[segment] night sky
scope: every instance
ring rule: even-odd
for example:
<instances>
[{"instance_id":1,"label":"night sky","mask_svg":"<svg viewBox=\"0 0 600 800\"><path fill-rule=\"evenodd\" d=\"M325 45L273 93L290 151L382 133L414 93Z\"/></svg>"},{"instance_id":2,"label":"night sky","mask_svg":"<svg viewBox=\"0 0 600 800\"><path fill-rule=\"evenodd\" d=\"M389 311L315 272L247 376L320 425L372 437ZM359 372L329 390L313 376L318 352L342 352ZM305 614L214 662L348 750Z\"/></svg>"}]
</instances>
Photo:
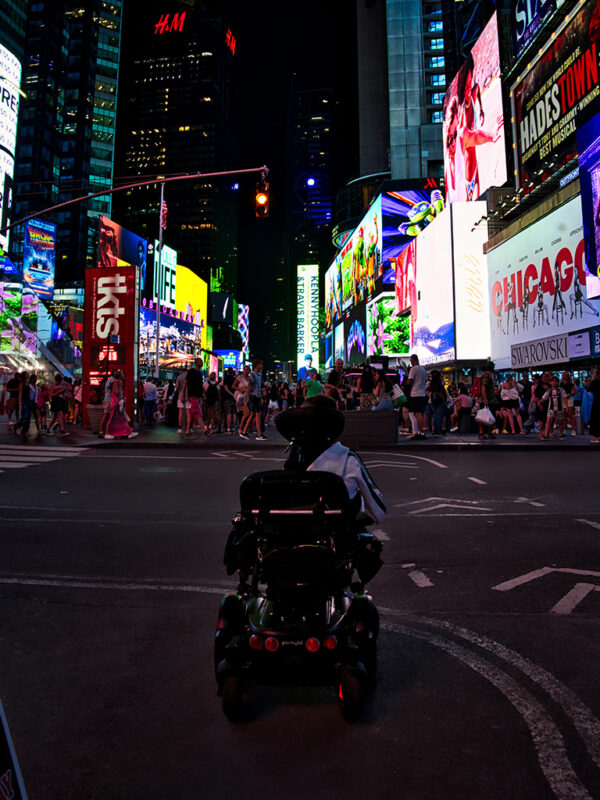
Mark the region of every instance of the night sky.
<instances>
[{"instance_id":1,"label":"night sky","mask_svg":"<svg viewBox=\"0 0 600 800\"><path fill-rule=\"evenodd\" d=\"M269 300L268 288L281 268L284 210L283 206L286 126L292 78L299 89L334 88L336 95L338 124L334 125L335 160L334 192L358 172L356 122L356 49L354 28L355 4L350 0L263 0L259 2L244 0L224 0L218 4L219 12L238 36L232 87L234 122L239 133L240 167L266 165L270 168L271 198L271 215L267 221L254 218L253 192L240 195L238 283L238 301L250 303L253 322L264 319ZM253 336L251 343L260 348L261 337Z\"/></svg>"}]
</instances>

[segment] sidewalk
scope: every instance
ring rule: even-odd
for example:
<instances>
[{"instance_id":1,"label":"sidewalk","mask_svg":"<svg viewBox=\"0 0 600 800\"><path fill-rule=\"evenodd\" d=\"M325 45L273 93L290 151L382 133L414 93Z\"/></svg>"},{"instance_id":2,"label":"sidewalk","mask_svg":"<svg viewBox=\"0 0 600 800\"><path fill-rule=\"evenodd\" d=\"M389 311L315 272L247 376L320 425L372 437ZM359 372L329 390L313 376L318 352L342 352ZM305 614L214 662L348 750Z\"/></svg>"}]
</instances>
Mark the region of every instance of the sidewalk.
<instances>
[{"instance_id":1,"label":"sidewalk","mask_svg":"<svg viewBox=\"0 0 600 800\"><path fill-rule=\"evenodd\" d=\"M124 449L172 448L190 450L200 449L213 451L226 450L256 450L276 447L283 452L287 442L272 425L266 429L267 441L256 441L254 434L250 439L242 439L237 433L229 435L222 433L206 437L199 433L192 439L186 439L171 428L159 425L154 428L140 427L136 438L122 440L118 439L110 440L100 439L89 431L78 426L69 425L67 429L70 433L69 437L37 435L33 425L26 446L45 447L74 447ZM429 433L425 440L408 440L406 434L399 433L397 442L356 447L357 449L406 450L424 449L429 451L440 450L465 450L469 449L502 450L600 450L600 445L590 444L590 435L572 437L569 430L565 440L554 439L541 441L535 433L526 437L511 434L499 435L493 440L479 440L477 434L463 435L451 433L435 439ZM10 433L5 418L0 423L0 446L18 446L22 444L21 438ZM341 436L341 442L352 447L352 442Z\"/></svg>"}]
</instances>

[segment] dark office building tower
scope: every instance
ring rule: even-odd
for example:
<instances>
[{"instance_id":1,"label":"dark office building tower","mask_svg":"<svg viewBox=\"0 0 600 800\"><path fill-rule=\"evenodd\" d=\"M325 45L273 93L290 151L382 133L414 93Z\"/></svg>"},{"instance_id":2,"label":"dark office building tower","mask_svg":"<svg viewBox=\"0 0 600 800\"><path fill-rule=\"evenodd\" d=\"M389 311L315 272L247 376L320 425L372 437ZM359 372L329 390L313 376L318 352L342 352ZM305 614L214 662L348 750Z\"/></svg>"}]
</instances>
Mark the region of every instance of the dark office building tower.
<instances>
[{"instance_id":1,"label":"dark office building tower","mask_svg":"<svg viewBox=\"0 0 600 800\"><path fill-rule=\"evenodd\" d=\"M27 0L4 0L0 5L0 44L7 48L22 63L24 52Z\"/></svg>"},{"instance_id":2,"label":"dark office building tower","mask_svg":"<svg viewBox=\"0 0 600 800\"><path fill-rule=\"evenodd\" d=\"M230 126L230 75L236 48L236 36L219 18L212 16L207 4L193 0L183 3L149 1L143 4L126 5L122 62L123 79L119 122L117 163L120 179L130 183L147 176L223 171L238 168L236 142ZM237 281L237 178L208 177L167 184L165 194L168 216L165 243L177 250L179 261L206 280L213 274L221 276L216 290L235 292ZM115 220L150 240L158 237L159 186L153 185L120 193L115 198Z\"/></svg>"},{"instance_id":3,"label":"dark office building tower","mask_svg":"<svg viewBox=\"0 0 600 800\"><path fill-rule=\"evenodd\" d=\"M16 215L23 217L51 206L112 185L122 0L41 0L29 4L22 85L26 95L20 106L16 172ZM63 209L48 218L58 223L56 276L57 284L83 281L83 268L92 264L95 256L98 215L111 215L111 196L101 196L96 199Z\"/></svg>"}]
</instances>

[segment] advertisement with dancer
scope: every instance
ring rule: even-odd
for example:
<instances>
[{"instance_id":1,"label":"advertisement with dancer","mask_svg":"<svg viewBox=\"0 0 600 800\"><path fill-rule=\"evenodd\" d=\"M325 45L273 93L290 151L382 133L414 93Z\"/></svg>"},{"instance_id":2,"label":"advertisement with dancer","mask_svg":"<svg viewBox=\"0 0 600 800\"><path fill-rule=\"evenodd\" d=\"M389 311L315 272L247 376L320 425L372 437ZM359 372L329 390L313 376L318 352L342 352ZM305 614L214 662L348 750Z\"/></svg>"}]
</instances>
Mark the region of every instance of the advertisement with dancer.
<instances>
[{"instance_id":1,"label":"advertisement with dancer","mask_svg":"<svg viewBox=\"0 0 600 800\"><path fill-rule=\"evenodd\" d=\"M446 202L477 200L490 186L501 186L507 181L507 172L497 16L495 12L447 90L443 105L443 138Z\"/></svg>"},{"instance_id":2,"label":"advertisement with dancer","mask_svg":"<svg viewBox=\"0 0 600 800\"><path fill-rule=\"evenodd\" d=\"M578 196L488 253L492 359L498 368L511 367L511 347L533 341L563 335L597 325L600 315L600 299L588 299L586 283L585 250L580 200Z\"/></svg>"}]
</instances>

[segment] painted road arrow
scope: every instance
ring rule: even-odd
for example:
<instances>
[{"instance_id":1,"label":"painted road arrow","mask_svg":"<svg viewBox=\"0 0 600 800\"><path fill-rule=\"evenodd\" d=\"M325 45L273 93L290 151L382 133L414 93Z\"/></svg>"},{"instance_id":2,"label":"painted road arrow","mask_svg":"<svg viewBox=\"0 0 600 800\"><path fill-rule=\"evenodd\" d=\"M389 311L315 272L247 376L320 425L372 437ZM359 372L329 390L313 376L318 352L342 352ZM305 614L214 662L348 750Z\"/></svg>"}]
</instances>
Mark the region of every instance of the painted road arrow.
<instances>
[{"instance_id":1,"label":"painted road arrow","mask_svg":"<svg viewBox=\"0 0 600 800\"><path fill-rule=\"evenodd\" d=\"M543 567L492 587L495 591L508 591L552 573L561 573L582 576L600 578L600 572L595 571L566 568ZM592 591L600 591L600 585L588 583L578 583L548 612L563 615L570 614Z\"/></svg>"}]
</instances>

